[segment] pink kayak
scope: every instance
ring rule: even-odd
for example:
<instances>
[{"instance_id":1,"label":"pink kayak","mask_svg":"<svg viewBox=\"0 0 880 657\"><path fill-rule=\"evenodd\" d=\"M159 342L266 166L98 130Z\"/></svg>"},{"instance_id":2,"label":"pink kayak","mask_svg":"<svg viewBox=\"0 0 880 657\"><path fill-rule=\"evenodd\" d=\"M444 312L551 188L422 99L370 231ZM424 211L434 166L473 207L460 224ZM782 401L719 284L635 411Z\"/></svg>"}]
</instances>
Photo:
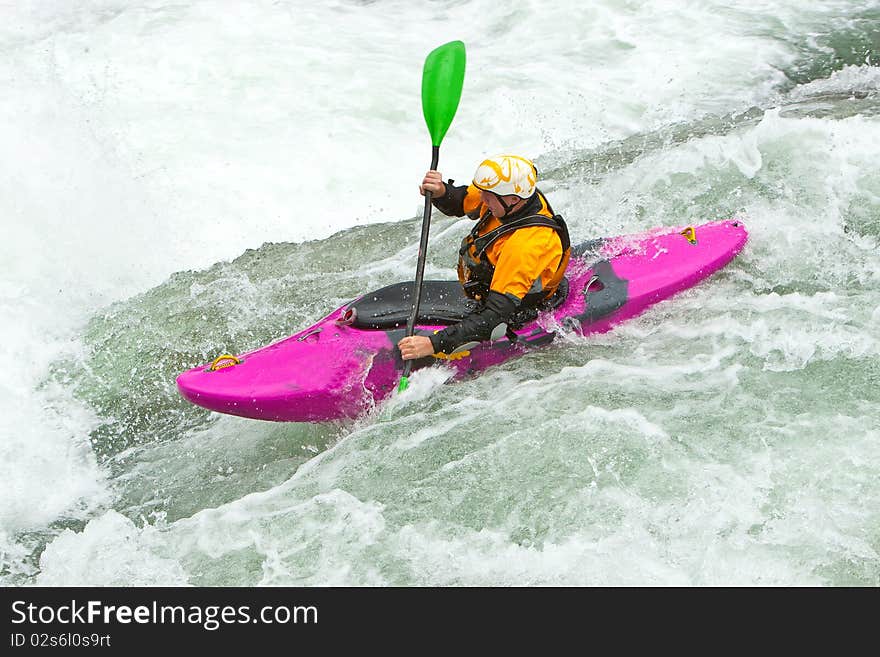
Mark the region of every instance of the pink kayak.
<instances>
[{"instance_id":1,"label":"pink kayak","mask_svg":"<svg viewBox=\"0 0 880 657\"><path fill-rule=\"evenodd\" d=\"M209 364L183 372L177 379L178 390L188 401L214 411L263 420L305 422L355 417L389 396L396 387L404 367L396 344L404 334L407 318L412 309L411 283L401 283L371 292L337 309L305 330L271 345L238 356L224 355ZM584 335L603 332L645 310L649 306L690 287L728 264L743 247L749 236L741 221L729 220L688 227L660 228L634 235L598 239L575 246L567 271L568 295L559 306L497 340L481 343L444 360L431 357L416 361L413 370L441 362L455 370L455 379L470 375L551 342L560 327ZM424 281L417 331L430 332L459 319L472 308L456 281Z\"/></svg>"}]
</instances>

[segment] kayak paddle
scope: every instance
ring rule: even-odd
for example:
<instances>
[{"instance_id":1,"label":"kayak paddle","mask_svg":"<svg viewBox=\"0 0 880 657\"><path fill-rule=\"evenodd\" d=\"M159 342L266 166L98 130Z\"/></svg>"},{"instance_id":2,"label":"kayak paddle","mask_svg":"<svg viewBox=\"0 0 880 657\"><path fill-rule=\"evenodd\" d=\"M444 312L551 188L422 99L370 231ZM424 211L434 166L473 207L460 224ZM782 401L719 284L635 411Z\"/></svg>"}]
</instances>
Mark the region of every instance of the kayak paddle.
<instances>
[{"instance_id":1,"label":"kayak paddle","mask_svg":"<svg viewBox=\"0 0 880 657\"><path fill-rule=\"evenodd\" d=\"M441 46L430 52L425 61L422 80L422 107L424 116L432 141L432 157L430 169L436 170L439 159L439 147L453 119L459 103L463 85L465 66L465 47L463 41L452 41ZM426 256L432 207L432 193L426 190L424 211L413 294L413 304L412 311L407 323L406 337L412 336L419 309ZM398 389L400 393L408 387L408 380L412 367L412 359L404 362L404 368Z\"/></svg>"}]
</instances>

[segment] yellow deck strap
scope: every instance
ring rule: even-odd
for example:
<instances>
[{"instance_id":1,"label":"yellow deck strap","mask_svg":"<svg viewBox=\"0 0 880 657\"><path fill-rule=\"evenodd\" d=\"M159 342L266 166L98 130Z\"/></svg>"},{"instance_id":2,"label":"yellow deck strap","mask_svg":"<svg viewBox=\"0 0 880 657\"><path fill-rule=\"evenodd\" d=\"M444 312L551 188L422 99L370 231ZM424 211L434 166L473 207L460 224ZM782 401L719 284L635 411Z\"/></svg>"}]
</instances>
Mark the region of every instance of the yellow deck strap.
<instances>
[{"instance_id":1,"label":"yellow deck strap","mask_svg":"<svg viewBox=\"0 0 880 657\"><path fill-rule=\"evenodd\" d=\"M470 356L470 351L465 350L460 352L455 352L451 354L447 354L440 352L433 354L434 358L445 360L458 360L462 358Z\"/></svg>"}]
</instances>

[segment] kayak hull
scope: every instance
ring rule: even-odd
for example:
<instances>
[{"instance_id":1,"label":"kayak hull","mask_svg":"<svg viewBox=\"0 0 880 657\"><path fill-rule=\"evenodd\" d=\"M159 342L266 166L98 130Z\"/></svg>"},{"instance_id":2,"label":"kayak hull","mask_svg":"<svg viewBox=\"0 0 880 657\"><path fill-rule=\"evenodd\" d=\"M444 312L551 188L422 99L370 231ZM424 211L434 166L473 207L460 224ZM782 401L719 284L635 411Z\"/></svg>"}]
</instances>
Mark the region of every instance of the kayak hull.
<instances>
[{"instance_id":1,"label":"kayak hull","mask_svg":"<svg viewBox=\"0 0 880 657\"><path fill-rule=\"evenodd\" d=\"M218 412L262 420L304 422L325 421L360 415L393 392L402 374L403 364L396 344L405 333L404 326L366 329L350 324L347 311L354 302L336 309L305 330L271 345L238 356L239 363L219 368L203 365L182 373L177 378L178 391L189 402ZM745 245L749 235L741 222L730 219L691 227L659 228L640 234L597 240L575 247L567 272L570 292L563 304L516 331L516 341L506 337L476 346L455 359L422 358L414 363L413 370L441 362L454 369L455 379L470 375L552 342L559 327L585 335L604 332L644 311L648 307L700 282L729 263ZM416 329L431 332L442 325L418 324Z\"/></svg>"}]
</instances>

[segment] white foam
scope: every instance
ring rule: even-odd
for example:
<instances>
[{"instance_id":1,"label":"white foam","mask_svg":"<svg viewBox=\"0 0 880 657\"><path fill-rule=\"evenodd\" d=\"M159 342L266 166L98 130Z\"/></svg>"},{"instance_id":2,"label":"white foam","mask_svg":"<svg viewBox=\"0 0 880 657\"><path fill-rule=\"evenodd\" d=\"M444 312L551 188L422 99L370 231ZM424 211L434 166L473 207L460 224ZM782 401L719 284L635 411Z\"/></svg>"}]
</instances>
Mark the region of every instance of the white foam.
<instances>
[{"instance_id":1,"label":"white foam","mask_svg":"<svg viewBox=\"0 0 880 657\"><path fill-rule=\"evenodd\" d=\"M875 65L850 65L832 73L828 78L812 81L806 84L800 85L791 92L791 97L796 100L828 94L840 94L873 93L880 91L880 69Z\"/></svg>"},{"instance_id":2,"label":"white foam","mask_svg":"<svg viewBox=\"0 0 880 657\"><path fill-rule=\"evenodd\" d=\"M455 374L451 368L440 365L421 369L412 373L408 380L408 388L401 392L396 392L392 397L382 404L382 412L391 415L395 415L403 410L428 398Z\"/></svg>"},{"instance_id":3,"label":"white foam","mask_svg":"<svg viewBox=\"0 0 880 657\"><path fill-rule=\"evenodd\" d=\"M158 530L148 526L138 529L131 520L114 511L109 511L103 515L91 520L81 532L63 531L46 549L40 557L40 571L35 584L42 586L63 586L73 582L83 586L179 586L188 584L188 577L180 564L173 559L161 556L155 548Z\"/></svg>"}]
</instances>

